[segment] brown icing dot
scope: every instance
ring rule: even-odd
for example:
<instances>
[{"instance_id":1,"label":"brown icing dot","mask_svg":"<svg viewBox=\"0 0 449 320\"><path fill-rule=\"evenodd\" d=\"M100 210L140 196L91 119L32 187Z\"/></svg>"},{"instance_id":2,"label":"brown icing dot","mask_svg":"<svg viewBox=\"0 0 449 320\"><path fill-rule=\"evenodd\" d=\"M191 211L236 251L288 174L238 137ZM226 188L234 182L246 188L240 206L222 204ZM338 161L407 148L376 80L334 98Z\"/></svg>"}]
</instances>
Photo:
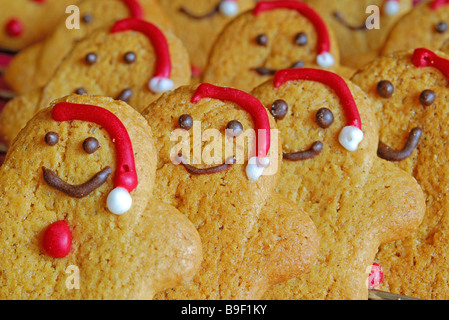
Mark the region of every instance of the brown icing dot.
<instances>
[{"instance_id":1,"label":"brown icing dot","mask_svg":"<svg viewBox=\"0 0 449 320\"><path fill-rule=\"evenodd\" d=\"M277 100L272 104L270 112L276 120L280 120L284 119L287 114L288 110L288 104L283 100Z\"/></svg>"},{"instance_id":2,"label":"brown icing dot","mask_svg":"<svg viewBox=\"0 0 449 320\"><path fill-rule=\"evenodd\" d=\"M316 114L316 121L318 125L322 128L326 129L330 127L333 123L334 121L334 117L332 111L326 108L322 108L318 110Z\"/></svg>"},{"instance_id":3,"label":"brown icing dot","mask_svg":"<svg viewBox=\"0 0 449 320\"><path fill-rule=\"evenodd\" d=\"M84 23L88 23L92 22L93 18L93 16L89 14L84 15L82 16L82 20Z\"/></svg>"},{"instance_id":4,"label":"brown icing dot","mask_svg":"<svg viewBox=\"0 0 449 320\"><path fill-rule=\"evenodd\" d=\"M420 103L424 106L428 106L432 105L435 101L436 99L436 95L434 91L430 90L424 90L420 95L419 100L420 98Z\"/></svg>"},{"instance_id":5,"label":"brown icing dot","mask_svg":"<svg viewBox=\"0 0 449 320\"><path fill-rule=\"evenodd\" d=\"M257 36L256 39L257 44L261 46L267 46L268 42L268 36L265 34L261 34Z\"/></svg>"},{"instance_id":6,"label":"brown icing dot","mask_svg":"<svg viewBox=\"0 0 449 320\"><path fill-rule=\"evenodd\" d=\"M243 131L243 126L240 122L236 120L233 120L229 122L226 127L226 133L228 136L235 137L239 136Z\"/></svg>"},{"instance_id":7,"label":"brown icing dot","mask_svg":"<svg viewBox=\"0 0 449 320\"><path fill-rule=\"evenodd\" d=\"M128 102L130 98L131 98L133 93L132 89L128 88L126 89L124 89L119 95L116 100L120 100L126 102Z\"/></svg>"},{"instance_id":8,"label":"brown icing dot","mask_svg":"<svg viewBox=\"0 0 449 320\"><path fill-rule=\"evenodd\" d=\"M52 146L56 145L59 141L59 134L54 132L48 132L45 136L45 143L50 146Z\"/></svg>"},{"instance_id":9,"label":"brown icing dot","mask_svg":"<svg viewBox=\"0 0 449 320\"><path fill-rule=\"evenodd\" d=\"M193 119L190 115L186 114L185 114L181 116L178 121L179 124L182 129L189 130L193 127Z\"/></svg>"},{"instance_id":10,"label":"brown icing dot","mask_svg":"<svg viewBox=\"0 0 449 320\"><path fill-rule=\"evenodd\" d=\"M448 29L448 24L444 22L439 22L435 27L435 31L439 33L445 33Z\"/></svg>"},{"instance_id":11,"label":"brown icing dot","mask_svg":"<svg viewBox=\"0 0 449 320\"><path fill-rule=\"evenodd\" d=\"M89 53L85 56L85 60L84 58L86 64L88 65L92 65L96 63L97 59L97 55L94 53Z\"/></svg>"},{"instance_id":12,"label":"brown icing dot","mask_svg":"<svg viewBox=\"0 0 449 320\"><path fill-rule=\"evenodd\" d=\"M295 37L295 43L300 46L304 46L307 45L308 41L308 37L307 36L304 32L299 32Z\"/></svg>"},{"instance_id":13,"label":"brown icing dot","mask_svg":"<svg viewBox=\"0 0 449 320\"><path fill-rule=\"evenodd\" d=\"M82 146L85 152L89 154L91 154L98 150L100 145L97 139L92 137L89 137L84 141Z\"/></svg>"},{"instance_id":14,"label":"brown icing dot","mask_svg":"<svg viewBox=\"0 0 449 320\"><path fill-rule=\"evenodd\" d=\"M386 80L381 80L377 85L377 91L379 95L383 98L391 98L394 92L394 87L392 83L390 81Z\"/></svg>"},{"instance_id":15,"label":"brown icing dot","mask_svg":"<svg viewBox=\"0 0 449 320\"><path fill-rule=\"evenodd\" d=\"M81 87L75 90L76 95L77 94L80 95L87 94L87 91L83 88Z\"/></svg>"},{"instance_id":16,"label":"brown icing dot","mask_svg":"<svg viewBox=\"0 0 449 320\"><path fill-rule=\"evenodd\" d=\"M124 60L127 64L131 64L135 62L137 58L136 54L134 52L130 51L126 53L125 54L123 60L124 58Z\"/></svg>"}]
</instances>

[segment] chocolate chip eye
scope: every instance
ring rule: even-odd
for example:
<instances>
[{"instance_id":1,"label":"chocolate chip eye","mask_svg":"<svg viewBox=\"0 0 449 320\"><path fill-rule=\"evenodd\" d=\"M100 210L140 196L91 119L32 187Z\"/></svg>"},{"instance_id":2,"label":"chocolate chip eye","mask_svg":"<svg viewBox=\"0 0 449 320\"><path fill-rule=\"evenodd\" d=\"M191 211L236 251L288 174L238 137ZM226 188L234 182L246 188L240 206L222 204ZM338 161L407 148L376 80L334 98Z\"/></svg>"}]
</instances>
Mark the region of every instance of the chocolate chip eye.
<instances>
[{"instance_id":1,"label":"chocolate chip eye","mask_svg":"<svg viewBox=\"0 0 449 320\"><path fill-rule=\"evenodd\" d=\"M421 104L424 106L428 106L432 105L435 101L436 99L436 95L434 91L430 90L424 90L420 95L419 99Z\"/></svg>"},{"instance_id":2,"label":"chocolate chip eye","mask_svg":"<svg viewBox=\"0 0 449 320\"><path fill-rule=\"evenodd\" d=\"M261 46L267 46L269 39L268 41L268 36L265 34L261 34L256 37L256 43Z\"/></svg>"},{"instance_id":3,"label":"chocolate chip eye","mask_svg":"<svg viewBox=\"0 0 449 320\"><path fill-rule=\"evenodd\" d=\"M84 23L88 23L92 22L93 18L93 16L89 14L85 14L84 16L83 14L82 20Z\"/></svg>"},{"instance_id":4,"label":"chocolate chip eye","mask_svg":"<svg viewBox=\"0 0 449 320\"><path fill-rule=\"evenodd\" d=\"M92 65L96 63L97 61L97 55L94 53L88 53L85 57L84 59L86 64L88 65Z\"/></svg>"},{"instance_id":5,"label":"chocolate chip eye","mask_svg":"<svg viewBox=\"0 0 449 320\"><path fill-rule=\"evenodd\" d=\"M276 100L272 105L270 111L273 116L276 120L280 120L284 119L287 114L288 110L288 104L283 100Z\"/></svg>"},{"instance_id":6,"label":"chocolate chip eye","mask_svg":"<svg viewBox=\"0 0 449 320\"><path fill-rule=\"evenodd\" d=\"M391 98L394 92L394 87L392 83L390 81L386 80L381 80L377 85L377 91L379 95L383 98Z\"/></svg>"},{"instance_id":7,"label":"chocolate chip eye","mask_svg":"<svg viewBox=\"0 0 449 320\"><path fill-rule=\"evenodd\" d=\"M448 24L445 22L439 22L439 23L435 25L435 31L439 33L445 33L448 29Z\"/></svg>"},{"instance_id":8,"label":"chocolate chip eye","mask_svg":"<svg viewBox=\"0 0 449 320\"><path fill-rule=\"evenodd\" d=\"M131 88L127 88L127 89L122 90L116 100L120 100L126 102L128 102L131 98L133 94L133 92Z\"/></svg>"},{"instance_id":9,"label":"chocolate chip eye","mask_svg":"<svg viewBox=\"0 0 449 320\"><path fill-rule=\"evenodd\" d=\"M84 88L80 87L81 88L76 89L74 93L80 95L87 94L87 92Z\"/></svg>"},{"instance_id":10,"label":"chocolate chip eye","mask_svg":"<svg viewBox=\"0 0 449 320\"><path fill-rule=\"evenodd\" d=\"M242 124L238 121L237 120L233 120L229 122L226 127L226 134L231 137L236 137L242 134L243 130L243 128Z\"/></svg>"},{"instance_id":11,"label":"chocolate chip eye","mask_svg":"<svg viewBox=\"0 0 449 320\"><path fill-rule=\"evenodd\" d=\"M123 58L125 62L125 63L130 64L134 63L136 61L137 57L135 53L131 51L130 51L126 53L125 54Z\"/></svg>"},{"instance_id":12,"label":"chocolate chip eye","mask_svg":"<svg viewBox=\"0 0 449 320\"><path fill-rule=\"evenodd\" d=\"M178 121L179 125L182 129L189 130L193 127L193 119L190 115L186 114L183 114L179 119Z\"/></svg>"},{"instance_id":13,"label":"chocolate chip eye","mask_svg":"<svg viewBox=\"0 0 449 320\"><path fill-rule=\"evenodd\" d=\"M98 141L96 138L90 137L85 140L84 141L82 146L85 152L89 154L91 154L98 150L100 146Z\"/></svg>"},{"instance_id":14,"label":"chocolate chip eye","mask_svg":"<svg viewBox=\"0 0 449 320\"><path fill-rule=\"evenodd\" d=\"M307 36L304 32L299 32L295 37L295 43L300 46L304 46L307 45L308 41L308 37Z\"/></svg>"},{"instance_id":15,"label":"chocolate chip eye","mask_svg":"<svg viewBox=\"0 0 449 320\"><path fill-rule=\"evenodd\" d=\"M334 116L331 110L330 110L326 108L322 108L318 110L316 114L316 121L319 126L324 129L326 129L330 127L333 124L334 120Z\"/></svg>"},{"instance_id":16,"label":"chocolate chip eye","mask_svg":"<svg viewBox=\"0 0 449 320\"><path fill-rule=\"evenodd\" d=\"M59 141L59 134L54 132L48 132L45 136L44 140L47 145L52 146L56 145Z\"/></svg>"}]
</instances>

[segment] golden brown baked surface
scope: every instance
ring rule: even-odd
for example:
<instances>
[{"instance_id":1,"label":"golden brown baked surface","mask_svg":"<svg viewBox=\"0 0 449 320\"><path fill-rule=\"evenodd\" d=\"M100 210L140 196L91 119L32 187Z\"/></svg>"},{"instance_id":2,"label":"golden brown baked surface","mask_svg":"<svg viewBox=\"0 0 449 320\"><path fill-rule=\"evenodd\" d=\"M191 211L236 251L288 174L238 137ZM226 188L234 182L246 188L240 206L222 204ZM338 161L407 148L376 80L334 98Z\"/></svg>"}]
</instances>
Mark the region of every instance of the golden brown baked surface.
<instances>
[{"instance_id":1,"label":"golden brown baked surface","mask_svg":"<svg viewBox=\"0 0 449 320\"><path fill-rule=\"evenodd\" d=\"M81 0L48 0L44 2L25 0L0 0L0 12L3 12L0 16L0 48L14 51L18 51L26 47L43 39L52 32L54 27L63 16L64 18L67 5L75 5ZM22 28L21 35L13 36L8 32L8 25L12 18L19 22Z\"/></svg>"},{"instance_id":2,"label":"golden brown baked surface","mask_svg":"<svg viewBox=\"0 0 449 320\"><path fill-rule=\"evenodd\" d=\"M412 129L418 127L422 129L422 137L410 157L394 163L399 167L415 177L424 192L426 199L426 212L423 223L415 233L403 240L382 246L376 258L384 271L385 275L381 289L422 299L448 299L449 293L446 280L449 276L446 266L446 258L448 250L448 229L446 221L448 215L446 182L448 169L445 124L447 120L447 91L448 79L437 68L416 68L411 62L412 50L383 57L368 65L354 76L353 81L359 84L376 103L376 113L379 123L381 141L395 150L402 150ZM388 80L394 87L394 94L389 98L382 98L377 91L377 83L382 80ZM424 90L432 90L437 97L428 107L421 104L420 97ZM440 57L449 58L444 53L436 52Z\"/></svg>"},{"instance_id":3,"label":"golden brown baked surface","mask_svg":"<svg viewBox=\"0 0 449 320\"><path fill-rule=\"evenodd\" d=\"M116 147L107 131L95 123L79 121L57 122L51 118L51 108L43 110L29 122L10 149L5 162L0 169L0 206L1 250L0 295L2 299L151 299L156 292L178 285L192 278L199 266L201 259L201 246L199 237L193 225L175 208L159 201L152 197L157 160L151 131L144 119L127 104L107 98L72 95L52 103L65 101L80 104L92 104L110 110L122 121L132 141L139 183L137 188L131 193L133 200L132 209L119 217L106 209L106 197L113 188L116 165ZM61 179L72 184L81 184L108 165L113 173L106 182L84 198L75 199L48 185L43 178L43 166L55 171ZM43 233L50 224L59 220L65 220L70 227L72 234L71 252L64 258L58 259L48 256L42 248ZM69 289L66 284L70 275L66 271L71 265L79 269L79 289ZM82 147L83 141L90 136L96 138L101 146L95 153L87 154ZM45 145L44 138L48 132L57 132L60 141L54 146Z\"/></svg>"},{"instance_id":4,"label":"golden brown baked surface","mask_svg":"<svg viewBox=\"0 0 449 320\"><path fill-rule=\"evenodd\" d=\"M225 25L231 21L234 17L227 17L218 11L217 8L221 1L217 0L158 0L163 8L172 21L174 25L176 35L182 40L190 56L192 65L203 71L207 64L209 53L213 43ZM253 7L255 3L254 0L238 0L239 10L239 14Z\"/></svg>"},{"instance_id":5,"label":"golden brown baked surface","mask_svg":"<svg viewBox=\"0 0 449 320\"><path fill-rule=\"evenodd\" d=\"M291 153L306 150L317 140L323 143L323 151L311 159L296 162L284 159L279 183L276 189L279 193L307 210L317 227L320 240L320 248L317 261L308 273L300 277L275 286L263 297L268 299L368 299L368 275L379 244L403 238L415 230L421 221L424 213L424 198L422 192L414 179L391 163L378 158L376 154L378 142L378 126L369 98L355 85L347 81L359 111L362 123L364 138L355 152L346 151L339 142L339 134L347 122L342 102L333 89L319 82L305 81L290 81L275 89L272 81L268 81L251 92L270 110L276 100L284 100L288 106L288 112L283 120L277 121L284 153ZM333 113L334 121L327 130L320 127L316 119L317 111L322 108L327 108Z\"/></svg>"},{"instance_id":6,"label":"golden brown baked surface","mask_svg":"<svg viewBox=\"0 0 449 320\"><path fill-rule=\"evenodd\" d=\"M391 16L386 13L384 7L386 0L359 0L355 1L347 0L343 1L327 0L308 0L306 2L316 9L327 22L335 34L341 50L341 64L357 69L378 56L389 33L398 20L412 8L412 0L400 0L400 11L396 14ZM380 10L380 29L365 30L365 24L371 13L366 13L367 9L371 5L376 5ZM338 18L334 17L337 13Z\"/></svg>"},{"instance_id":7,"label":"golden brown baked surface","mask_svg":"<svg viewBox=\"0 0 449 320\"><path fill-rule=\"evenodd\" d=\"M139 112L161 95L150 90L148 83L154 75L156 65L158 61L153 46L148 37L139 32L128 31L111 34L109 28L98 30L78 43L58 68L44 88L30 91L8 103L0 116L0 133L6 142L10 143L18 132L37 111L48 106L49 102L60 97L73 93L81 89L91 95L101 95L120 99L121 93L125 90L132 89L132 94L125 100ZM175 87L190 83L190 67L187 53L179 39L168 31L164 33L168 43L172 66L171 77ZM126 63L124 59L127 52L133 52L136 58L133 63ZM96 55L93 65L86 62L87 55ZM33 103L24 103L32 100ZM34 95L40 95L39 99Z\"/></svg>"},{"instance_id":8,"label":"golden brown baked surface","mask_svg":"<svg viewBox=\"0 0 449 320\"><path fill-rule=\"evenodd\" d=\"M179 128L178 119L182 114L189 114L205 135L207 129L216 129L224 135L228 121L237 120L242 124L244 130L254 128L254 124L250 115L241 107L232 102L213 99L205 99L194 104L190 102L197 86L178 87L172 94L165 94L146 109L143 114L156 134L156 148L159 155L155 192L157 198L176 207L188 217L196 227L202 240L204 258L200 270L190 283L158 295L157 299L260 299L265 291L272 285L302 274L315 262L318 245L316 229L310 218L299 206L275 193L280 168L273 171L279 164L280 149L273 145L269 155L271 163L266 173L274 173L261 176L257 182L249 182L245 172L248 156L244 154L243 162L238 162L227 170L207 175L197 175L188 173L183 165L174 165L170 159L170 153L178 141L170 141L170 133ZM194 139L193 128L189 131L191 144L200 147L204 155L214 142L208 140ZM200 157L194 165L199 168L211 167ZM222 139L233 144L233 139ZM270 116L272 128L276 127ZM222 146L222 140L218 146L219 150ZM224 155L219 160L224 161Z\"/></svg>"},{"instance_id":9,"label":"golden brown baked surface","mask_svg":"<svg viewBox=\"0 0 449 320\"><path fill-rule=\"evenodd\" d=\"M110 28L118 20L130 17L130 9L125 5L123 1L115 0L82 0L77 5L80 12L80 29L69 29L65 26L68 15L64 15L55 25L48 36L42 41L26 48L15 57L5 72L5 80L8 84L16 93L21 94L37 88L43 87L51 78L58 66L78 42L94 32L97 28ZM173 27L169 19L165 14L159 4L156 0L137 0L140 6L146 20L156 24L169 31Z\"/></svg>"}]
</instances>

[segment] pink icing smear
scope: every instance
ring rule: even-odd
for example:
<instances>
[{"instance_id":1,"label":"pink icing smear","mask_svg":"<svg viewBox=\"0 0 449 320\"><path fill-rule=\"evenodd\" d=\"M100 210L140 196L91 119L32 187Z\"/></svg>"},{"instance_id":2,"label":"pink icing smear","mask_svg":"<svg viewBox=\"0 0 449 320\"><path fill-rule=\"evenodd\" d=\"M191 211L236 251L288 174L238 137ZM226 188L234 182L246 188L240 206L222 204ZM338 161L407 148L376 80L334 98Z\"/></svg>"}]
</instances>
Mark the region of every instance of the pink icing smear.
<instances>
[{"instance_id":1,"label":"pink icing smear","mask_svg":"<svg viewBox=\"0 0 449 320\"><path fill-rule=\"evenodd\" d=\"M379 264L375 263L374 262L368 280L368 285L369 289L376 289L379 287L383 280L384 275Z\"/></svg>"}]
</instances>

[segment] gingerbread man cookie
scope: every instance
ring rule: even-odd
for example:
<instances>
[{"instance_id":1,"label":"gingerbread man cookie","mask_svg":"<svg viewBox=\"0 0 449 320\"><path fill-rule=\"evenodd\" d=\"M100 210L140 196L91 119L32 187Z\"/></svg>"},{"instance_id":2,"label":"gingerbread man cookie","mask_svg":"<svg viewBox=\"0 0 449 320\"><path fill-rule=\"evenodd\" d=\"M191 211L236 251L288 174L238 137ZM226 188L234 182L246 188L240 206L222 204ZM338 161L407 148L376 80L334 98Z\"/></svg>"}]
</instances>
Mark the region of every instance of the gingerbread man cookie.
<instances>
[{"instance_id":1,"label":"gingerbread man cookie","mask_svg":"<svg viewBox=\"0 0 449 320\"><path fill-rule=\"evenodd\" d=\"M379 54L390 31L398 20L412 8L412 0L359 0L355 1L349 0L307 0L308 3L323 17L335 34L341 51L341 60L342 64L356 69L360 67L364 64L376 58ZM373 16L373 14L378 14L378 16Z\"/></svg>"},{"instance_id":2,"label":"gingerbread man cookie","mask_svg":"<svg viewBox=\"0 0 449 320\"><path fill-rule=\"evenodd\" d=\"M80 0L1 0L0 3L0 34L0 50L12 51L13 52L18 51L45 38L48 34L52 32L53 28L66 13L66 7L70 5L76 5Z\"/></svg>"},{"instance_id":3,"label":"gingerbread man cookie","mask_svg":"<svg viewBox=\"0 0 449 320\"><path fill-rule=\"evenodd\" d=\"M126 103L109 98L72 95L51 103L50 107L38 113L21 132L8 152L5 162L0 169L1 232L0 237L1 256L0 295L3 299L152 299L155 293L182 284L193 277L201 262L201 242L194 226L175 208L159 201L152 196L157 160L151 131L144 119Z\"/></svg>"},{"instance_id":4,"label":"gingerbread man cookie","mask_svg":"<svg viewBox=\"0 0 449 320\"><path fill-rule=\"evenodd\" d=\"M188 51L190 56L192 66L192 70L195 75L200 75L206 66L210 50L214 41L227 23L228 23L239 14L253 7L254 5L254 0L158 0L174 24L176 35L182 40Z\"/></svg>"},{"instance_id":5,"label":"gingerbread man cookie","mask_svg":"<svg viewBox=\"0 0 449 320\"><path fill-rule=\"evenodd\" d=\"M449 111L447 104L449 93L449 56L441 52L435 52L419 48L415 50L393 54L378 59L363 68L354 76L353 81L360 85L376 103L380 130L379 156L393 162L402 169L415 177L423 190L426 198L426 213L423 223L415 233L406 239L382 246L376 258L385 273L382 290L423 299L440 299L445 300L449 298L449 290L446 284L449 276L446 257L449 252L449 231L446 221L449 215L446 186L449 178L449 167L446 143L449 137L445 128Z\"/></svg>"},{"instance_id":6,"label":"gingerbread man cookie","mask_svg":"<svg viewBox=\"0 0 449 320\"><path fill-rule=\"evenodd\" d=\"M203 81L234 87L247 92L272 77L278 69L295 68L310 66L335 69L339 69L339 50L335 39L325 23L313 9L304 3L293 0L285 1L259 1L254 10L246 12L228 24L216 41L211 52L208 66L204 74Z\"/></svg>"},{"instance_id":7,"label":"gingerbread man cookie","mask_svg":"<svg viewBox=\"0 0 449 320\"><path fill-rule=\"evenodd\" d=\"M200 270L192 281L185 285L168 291L155 297L161 299L259 299L270 286L302 274L315 262L318 245L318 240L315 227L306 213L290 201L278 195L275 190L280 169L280 150L275 144L275 123L257 99L239 90L206 84L195 86L186 86L164 95L148 107L143 114L156 134L159 159L155 190L158 199L175 206L189 218L198 229L203 245L203 262ZM176 137L178 133L182 138L181 149ZM250 133L259 132L255 136Z\"/></svg>"},{"instance_id":8,"label":"gingerbread man cookie","mask_svg":"<svg viewBox=\"0 0 449 320\"><path fill-rule=\"evenodd\" d=\"M449 38L449 1L445 0L430 0L419 4L412 10L398 21L394 28L390 32L383 48L382 53L384 55L400 51L411 50L422 47L432 50L439 50Z\"/></svg>"},{"instance_id":9,"label":"gingerbread man cookie","mask_svg":"<svg viewBox=\"0 0 449 320\"><path fill-rule=\"evenodd\" d=\"M146 21L132 18L117 21L111 28L98 30L88 37L78 43L67 57L60 65L47 85L42 89L38 89L18 97L8 103L0 116L0 133L6 142L10 143L17 133L38 110L44 108L52 100L72 93L107 96L128 102L132 106L139 111L144 109L164 92L190 82L190 67L187 53L179 40L169 32L163 33L157 26Z\"/></svg>"},{"instance_id":10,"label":"gingerbread man cookie","mask_svg":"<svg viewBox=\"0 0 449 320\"><path fill-rule=\"evenodd\" d=\"M277 120L283 148L283 161L280 181L277 187L278 192L304 208L308 208L308 213L316 224L320 238L320 249L317 262L306 275L273 287L264 297L270 299L368 299L368 279L379 244L403 238L413 232L422 220L425 206L423 193L414 179L391 163L377 158L378 133L377 122L369 100L360 88L334 73L324 70L303 68L278 71L274 78L255 89L252 94L260 100Z\"/></svg>"},{"instance_id":11,"label":"gingerbread man cookie","mask_svg":"<svg viewBox=\"0 0 449 320\"><path fill-rule=\"evenodd\" d=\"M151 22L159 26L165 30L170 30L172 27L171 23L156 0L83 0L77 5L80 13L80 24L79 29L68 29L66 25L66 17L60 20L55 27L53 32L43 41L27 48L19 53L12 61L5 73L5 79L8 84L15 92L20 94L38 88L43 87L51 78L58 66L76 44L76 43L85 38L98 28L103 28L110 27L118 20L130 17L141 19Z\"/></svg>"}]
</instances>

